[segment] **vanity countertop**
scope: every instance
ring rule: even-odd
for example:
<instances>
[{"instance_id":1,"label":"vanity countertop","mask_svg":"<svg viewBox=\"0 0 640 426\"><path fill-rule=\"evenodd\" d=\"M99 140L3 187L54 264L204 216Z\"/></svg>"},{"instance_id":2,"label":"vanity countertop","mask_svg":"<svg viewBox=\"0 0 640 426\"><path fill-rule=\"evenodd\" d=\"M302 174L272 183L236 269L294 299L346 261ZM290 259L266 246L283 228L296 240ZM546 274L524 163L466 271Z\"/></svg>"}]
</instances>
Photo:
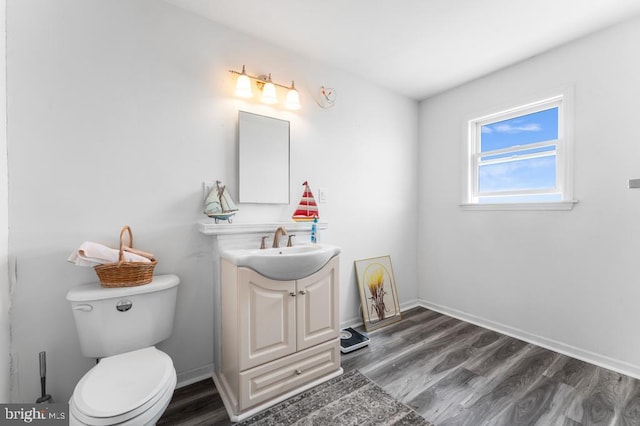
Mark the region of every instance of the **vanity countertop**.
<instances>
[{"instance_id":1,"label":"vanity countertop","mask_svg":"<svg viewBox=\"0 0 640 426\"><path fill-rule=\"evenodd\" d=\"M221 235L246 234L259 233L271 233L277 228L281 226L285 227L288 231L298 232L303 231L310 231L313 222L301 222L289 221L279 222L249 223L215 223L215 219L204 219L197 223L198 229L202 234L214 236ZM318 230L324 230L328 228L328 222L318 222L316 225Z\"/></svg>"}]
</instances>

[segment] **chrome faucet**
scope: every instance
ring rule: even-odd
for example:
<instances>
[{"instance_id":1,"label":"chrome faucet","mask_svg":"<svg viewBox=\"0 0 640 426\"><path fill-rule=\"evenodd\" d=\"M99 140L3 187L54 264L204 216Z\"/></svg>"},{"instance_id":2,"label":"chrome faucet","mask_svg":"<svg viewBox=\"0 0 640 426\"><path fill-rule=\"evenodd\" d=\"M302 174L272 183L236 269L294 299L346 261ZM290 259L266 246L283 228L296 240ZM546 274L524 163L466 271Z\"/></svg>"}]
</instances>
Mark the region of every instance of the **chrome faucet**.
<instances>
[{"instance_id":1,"label":"chrome faucet","mask_svg":"<svg viewBox=\"0 0 640 426\"><path fill-rule=\"evenodd\" d=\"M274 235L273 245L271 246L274 248L279 248L279 239L281 235L286 235L287 233L285 228L281 226L277 228Z\"/></svg>"}]
</instances>

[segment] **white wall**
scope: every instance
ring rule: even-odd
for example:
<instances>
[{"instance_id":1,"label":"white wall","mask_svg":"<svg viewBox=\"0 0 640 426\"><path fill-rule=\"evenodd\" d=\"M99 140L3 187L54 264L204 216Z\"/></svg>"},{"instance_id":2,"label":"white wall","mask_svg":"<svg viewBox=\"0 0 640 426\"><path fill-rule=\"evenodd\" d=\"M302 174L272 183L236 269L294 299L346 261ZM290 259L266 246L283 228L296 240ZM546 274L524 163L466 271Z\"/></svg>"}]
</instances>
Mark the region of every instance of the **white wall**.
<instances>
[{"instance_id":1,"label":"white wall","mask_svg":"<svg viewBox=\"0 0 640 426\"><path fill-rule=\"evenodd\" d=\"M429 305L527 338L640 376L640 342L637 338L637 326L640 321L638 259L640 251L640 191L627 189L627 179L640 177L640 145L637 133L638 113L640 109L640 56L636 53L640 40L640 20L636 19L564 46L422 102L420 108L419 294ZM575 197L581 202L570 212L547 211L487 212L461 210L461 155L467 120L478 113L525 95L571 83L575 90L575 144L574 171Z\"/></svg>"},{"instance_id":2,"label":"white wall","mask_svg":"<svg viewBox=\"0 0 640 426\"><path fill-rule=\"evenodd\" d=\"M10 347L9 298L8 253L8 201L7 162L6 98L6 0L0 0L0 403L5 403L9 401L10 375Z\"/></svg>"},{"instance_id":3,"label":"white wall","mask_svg":"<svg viewBox=\"0 0 640 426\"><path fill-rule=\"evenodd\" d=\"M320 205L320 215L330 226L319 238L343 247L341 266L341 319L359 318L353 259L391 254L401 303L417 299L416 206L418 103L377 87L349 73L308 60L157 1L11 0L7 1L9 200L9 255L18 259L13 318L15 359L19 369L14 400L30 402L38 396L37 352L47 350L49 391L59 402L68 399L76 382L94 363L82 358L65 294L71 286L96 280L93 270L74 267L65 261L70 252L86 239L115 245L121 225L132 225L136 247L154 252L159 260L156 273L177 273L181 278L174 334L161 348L171 355L181 379L212 368L212 240L198 233L194 224L202 218L201 182L218 178L237 190L236 120L238 108L291 120L291 206L241 205L236 222L288 220L298 202L304 180L328 190L329 203ZM286 83L294 78L301 93L302 111L291 113L234 98L232 69L240 69L244 62L251 73L272 73L275 81ZM312 99L322 85L335 88L338 101L333 109L320 109Z\"/></svg>"}]
</instances>

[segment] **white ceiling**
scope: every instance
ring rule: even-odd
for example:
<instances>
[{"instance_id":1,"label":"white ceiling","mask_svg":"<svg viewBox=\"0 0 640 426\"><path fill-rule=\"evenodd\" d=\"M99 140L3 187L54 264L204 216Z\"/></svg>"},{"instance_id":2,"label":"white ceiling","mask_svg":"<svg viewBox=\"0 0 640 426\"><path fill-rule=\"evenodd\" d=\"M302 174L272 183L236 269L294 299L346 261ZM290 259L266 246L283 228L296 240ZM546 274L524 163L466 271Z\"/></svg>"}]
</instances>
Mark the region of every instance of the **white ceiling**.
<instances>
[{"instance_id":1,"label":"white ceiling","mask_svg":"<svg viewBox=\"0 0 640 426\"><path fill-rule=\"evenodd\" d=\"M382 86L419 100L494 71L590 33L640 14L640 0L353 0L165 0L171 3L229 27L286 48L301 55L350 71Z\"/></svg>"}]
</instances>

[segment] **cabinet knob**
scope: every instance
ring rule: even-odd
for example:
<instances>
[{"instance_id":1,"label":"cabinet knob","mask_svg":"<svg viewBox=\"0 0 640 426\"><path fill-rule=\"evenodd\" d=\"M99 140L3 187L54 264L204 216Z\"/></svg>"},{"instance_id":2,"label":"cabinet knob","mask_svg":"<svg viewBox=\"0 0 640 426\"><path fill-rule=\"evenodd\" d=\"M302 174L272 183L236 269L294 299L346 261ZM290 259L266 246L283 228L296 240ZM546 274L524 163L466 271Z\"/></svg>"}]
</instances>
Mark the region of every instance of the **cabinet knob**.
<instances>
[{"instance_id":1,"label":"cabinet knob","mask_svg":"<svg viewBox=\"0 0 640 426\"><path fill-rule=\"evenodd\" d=\"M303 372L299 369L296 369L295 372L296 375L301 375L302 373Z\"/></svg>"},{"instance_id":2,"label":"cabinet knob","mask_svg":"<svg viewBox=\"0 0 640 426\"><path fill-rule=\"evenodd\" d=\"M299 293L301 295L305 295L306 293L306 291L304 290L300 290Z\"/></svg>"},{"instance_id":3,"label":"cabinet knob","mask_svg":"<svg viewBox=\"0 0 640 426\"><path fill-rule=\"evenodd\" d=\"M296 293L294 292L290 292L289 294L291 295L289 296L296 297Z\"/></svg>"}]
</instances>

